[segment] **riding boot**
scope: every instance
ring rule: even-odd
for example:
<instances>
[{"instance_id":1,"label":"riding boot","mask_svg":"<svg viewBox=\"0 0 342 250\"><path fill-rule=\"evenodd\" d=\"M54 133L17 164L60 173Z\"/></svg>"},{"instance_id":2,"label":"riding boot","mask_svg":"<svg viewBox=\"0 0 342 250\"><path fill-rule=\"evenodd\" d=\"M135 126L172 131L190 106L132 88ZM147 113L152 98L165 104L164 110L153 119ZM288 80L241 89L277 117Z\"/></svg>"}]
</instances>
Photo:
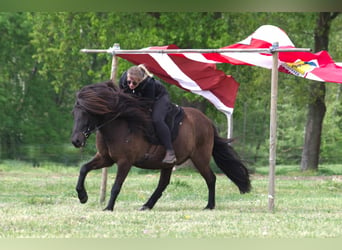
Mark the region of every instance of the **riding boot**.
<instances>
[{"instance_id":1,"label":"riding boot","mask_svg":"<svg viewBox=\"0 0 342 250\"><path fill-rule=\"evenodd\" d=\"M174 150L168 150L167 149L166 154L162 162L164 163L171 164L175 163L177 159L176 158Z\"/></svg>"}]
</instances>

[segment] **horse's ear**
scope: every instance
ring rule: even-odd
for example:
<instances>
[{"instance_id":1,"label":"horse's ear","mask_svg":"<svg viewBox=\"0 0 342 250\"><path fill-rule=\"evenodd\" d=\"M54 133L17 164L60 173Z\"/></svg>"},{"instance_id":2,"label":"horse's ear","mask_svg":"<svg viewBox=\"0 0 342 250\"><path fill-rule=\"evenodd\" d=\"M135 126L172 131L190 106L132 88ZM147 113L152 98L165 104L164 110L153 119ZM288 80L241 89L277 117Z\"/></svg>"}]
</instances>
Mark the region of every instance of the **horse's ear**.
<instances>
[{"instance_id":1,"label":"horse's ear","mask_svg":"<svg viewBox=\"0 0 342 250\"><path fill-rule=\"evenodd\" d=\"M107 86L115 90L119 89L118 88L118 87L114 82L110 80L111 81L107 81L106 84Z\"/></svg>"}]
</instances>

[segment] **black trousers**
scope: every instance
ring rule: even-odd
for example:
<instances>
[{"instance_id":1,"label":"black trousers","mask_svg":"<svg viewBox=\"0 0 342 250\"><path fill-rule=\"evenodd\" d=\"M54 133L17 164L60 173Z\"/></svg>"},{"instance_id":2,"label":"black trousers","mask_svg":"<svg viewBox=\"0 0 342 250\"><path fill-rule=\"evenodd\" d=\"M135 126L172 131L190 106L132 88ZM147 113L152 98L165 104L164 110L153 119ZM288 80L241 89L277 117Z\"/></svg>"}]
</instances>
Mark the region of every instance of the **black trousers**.
<instances>
[{"instance_id":1,"label":"black trousers","mask_svg":"<svg viewBox=\"0 0 342 250\"><path fill-rule=\"evenodd\" d=\"M154 103L152 110L152 119L155 130L158 137L162 144L165 146L166 150L172 150L173 148L172 144L170 131L165 121L168 110L168 108L170 104L169 96L168 95L164 95Z\"/></svg>"}]
</instances>

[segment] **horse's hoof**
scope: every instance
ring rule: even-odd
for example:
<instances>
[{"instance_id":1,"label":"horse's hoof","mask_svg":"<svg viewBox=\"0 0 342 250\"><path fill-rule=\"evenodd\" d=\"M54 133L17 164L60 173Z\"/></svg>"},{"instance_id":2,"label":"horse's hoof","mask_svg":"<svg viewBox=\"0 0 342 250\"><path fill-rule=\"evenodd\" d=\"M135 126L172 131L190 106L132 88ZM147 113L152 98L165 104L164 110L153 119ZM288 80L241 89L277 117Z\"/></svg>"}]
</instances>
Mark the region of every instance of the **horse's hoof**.
<instances>
[{"instance_id":1,"label":"horse's hoof","mask_svg":"<svg viewBox=\"0 0 342 250\"><path fill-rule=\"evenodd\" d=\"M207 206L202 210L213 210L215 207L216 206Z\"/></svg>"},{"instance_id":2,"label":"horse's hoof","mask_svg":"<svg viewBox=\"0 0 342 250\"><path fill-rule=\"evenodd\" d=\"M86 195L82 197L79 197L80 204L81 203L83 204L87 202L88 198L88 196Z\"/></svg>"},{"instance_id":3,"label":"horse's hoof","mask_svg":"<svg viewBox=\"0 0 342 250\"><path fill-rule=\"evenodd\" d=\"M88 201L88 197L87 193L84 189L78 188L76 188L76 189L80 203L84 204L85 203Z\"/></svg>"},{"instance_id":4,"label":"horse's hoof","mask_svg":"<svg viewBox=\"0 0 342 250\"><path fill-rule=\"evenodd\" d=\"M151 210L151 208L147 207L149 206L144 205L138 210L140 211Z\"/></svg>"},{"instance_id":5,"label":"horse's hoof","mask_svg":"<svg viewBox=\"0 0 342 250\"><path fill-rule=\"evenodd\" d=\"M106 207L106 208L102 210L105 211L113 212L113 209Z\"/></svg>"}]
</instances>

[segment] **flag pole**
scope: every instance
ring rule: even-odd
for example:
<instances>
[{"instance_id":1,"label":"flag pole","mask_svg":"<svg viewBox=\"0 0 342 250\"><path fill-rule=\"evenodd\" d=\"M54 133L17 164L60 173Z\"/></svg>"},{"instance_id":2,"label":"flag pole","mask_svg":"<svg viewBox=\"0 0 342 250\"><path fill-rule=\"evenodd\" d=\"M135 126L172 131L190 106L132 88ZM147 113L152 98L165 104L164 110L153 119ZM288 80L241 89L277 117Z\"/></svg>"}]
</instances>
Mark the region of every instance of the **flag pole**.
<instances>
[{"instance_id":1,"label":"flag pole","mask_svg":"<svg viewBox=\"0 0 342 250\"><path fill-rule=\"evenodd\" d=\"M104 203L105 201L107 185L108 173L108 168L106 167L102 169L102 177L100 189L100 203ZM116 80L117 70L118 58L114 55L116 54L112 54L112 59L111 72L110 79L115 85ZM114 43L113 48L117 50L121 49L118 43Z\"/></svg>"},{"instance_id":2,"label":"flag pole","mask_svg":"<svg viewBox=\"0 0 342 250\"><path fill-rule=\"evenodd\" d=\"M229 139L233 137L233 121L232 114L230 113L225 113L227 120L227 138Z\"/></svg>"},{"instance_id":3,"label":"flag pole","mask_svg":"<svg viewBox=\"0 0 342 250\"><path fill-rule=\"evenodd\" d=\"M276 154L276 149L277 139L276 135L277 127L277 106L278 84L278 53L276 50L279 45L276 41L269 50L271 51L273 60L271 78L271 95L270 106L271 104L270 111L270 133L269 156L269 176L268 199L268 207L270 212L274 212L275 194L275 176Z\"/></svg>"}]
</instances>

